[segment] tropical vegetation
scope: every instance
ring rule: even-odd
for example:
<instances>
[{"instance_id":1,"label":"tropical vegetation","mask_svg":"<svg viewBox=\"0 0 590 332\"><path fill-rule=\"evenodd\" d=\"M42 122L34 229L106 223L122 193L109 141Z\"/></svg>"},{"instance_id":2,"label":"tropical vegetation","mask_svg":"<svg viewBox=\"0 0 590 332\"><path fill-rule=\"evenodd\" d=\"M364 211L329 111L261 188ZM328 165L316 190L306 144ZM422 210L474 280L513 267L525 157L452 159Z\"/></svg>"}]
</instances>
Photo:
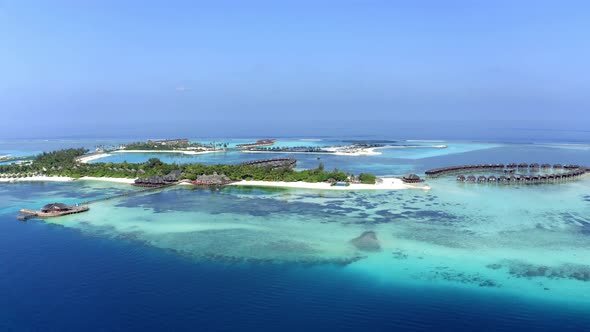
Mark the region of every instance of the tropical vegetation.
<instances>
[{"instance_id":1,"label":"tropical vegetation","mask_svg":"<svg viewBox=\"0 0 590 332\"><path fill-rule=\"evenodd\" d=\"M98 177L131 178L143 178L151 176L162 176L179 169L182 173L181 179L195 180L200 174L224 174L233 180L256 180L293 182L298 181L311 182L344 181L351 179L352 175L336 169L330 171L324 170L324 166L321 162L317 168L298 171L289 166L277 167L266 167L247 165L229 165L225 164L207 165L197 163L189 164L167 164L156 158L152 158L143 163L80 163L77 159L89 151L80 147L80 149L69 149L39 154L29 165L20 165L14 164L0 165L0 177L23 177L39 175L52 176L63 176L78 178L85 176ZM372 177L374 183L375 176L364 173L361 180L368 181Z\"/></svg>"}]
</instances>

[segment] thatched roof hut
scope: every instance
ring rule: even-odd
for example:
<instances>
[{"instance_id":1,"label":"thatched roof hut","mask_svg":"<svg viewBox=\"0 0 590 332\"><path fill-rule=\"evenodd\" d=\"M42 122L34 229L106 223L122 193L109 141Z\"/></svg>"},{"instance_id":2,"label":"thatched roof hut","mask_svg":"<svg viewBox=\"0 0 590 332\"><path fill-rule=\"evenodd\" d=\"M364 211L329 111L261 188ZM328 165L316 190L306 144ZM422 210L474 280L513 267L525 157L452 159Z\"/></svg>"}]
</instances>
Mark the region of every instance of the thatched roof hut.
<instances>
[{"instance_id":1,"label":"thatched roof hut","mask_svg":"<svg viewBox=\"0 0 590 332\"><path fill-rule=\"evenodd\" d=\"M216 172L208 176L207 174L199 175L195 181L193 181L194 184L201 185L224 185L229 183L232 182L230 178L223 174L217 174Z\"/></svg>"},{"instance_id":2,"label":"thatched roof hut","mask_svg":"<svg viewBox=\"0 0 590 332\"><path fill-rule=\"evenodd\" d=\"M476 181L476 177L472 175L470 175L467 177L467 181L470 182L474 182Z\"/></svg>"},{"instance_id":3,"label":"thatched roof hut","mask_svg":"<svg viewBox=\"0 0 590 332\"><path fill-rule=\"evenodd\" d=\"M423 181L418 175L414 174L409 174L403 177L402 176L402 181L406 183L418 183Z\"/></svg>"},{"instance_id":4,"label":"thatched roof hut","mask_svg":"<svg viewBox=\"0 0 590 332\"><path fill-rule=\"evenodd\" d=\"M488 182L496 182L497 180L497 178L496 177L492 175L493 176L489 176L488 178Z\"/></svg>"},{"instance_id":5,"label":"thatched roof hut","mask_svg":"<svg viewBox=\"0 0 590 332\"><path fill-rule=\"evenodd\" d=\"M479 176L477 179L478 182L487 182L487 177L482 175L483 176Z\"/></svg>"},{"instance_id":6,"label":"thatched roof hut","mask_svg":"<svg viewBox=\"0 0 590 332\"><path fill-rule=\"evenodd\" d=\"M179 170L173 170L168 174L163 177L163 181L168 182L177 182L182 174L183 173Z\"/></svg>"},{"instance_id":7,"label":"thatched roof hut","mask_svg":"<svg viewBox=\"0 0 590 332\"><path fill-rule=\"evenodd\" d=\"M43 213L56 212L60 212L67 211L71 209L71 207L65 204L61 203L50 203L52 204L47 204L43 206L41 210Z\"/></svg>"},{"instance_id":8,"label":"thatched roof hut","mask_svg":"<svg viewBox=\"0 0 590 332\"><path fill-rule=\"evenodd\" d=\"M466 178L464 175L461 175L457 176L456 180L459 181L463 182L467 179Z\"/></svg>"}]
</instances>

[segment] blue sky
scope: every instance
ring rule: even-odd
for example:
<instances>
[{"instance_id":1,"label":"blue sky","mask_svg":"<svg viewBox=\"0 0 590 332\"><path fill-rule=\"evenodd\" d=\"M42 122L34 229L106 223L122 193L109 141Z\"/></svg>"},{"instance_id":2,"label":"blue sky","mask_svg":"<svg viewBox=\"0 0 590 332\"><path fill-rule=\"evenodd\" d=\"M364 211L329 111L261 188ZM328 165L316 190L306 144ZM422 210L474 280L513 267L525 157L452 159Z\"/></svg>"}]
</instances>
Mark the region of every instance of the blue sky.
<instances>
[{"instance_id":1,"label":"blue sky","mask_svg":"<svg viewBox=\"0 0 590 332\"><path fill-rule=\"evenodd\" d=\"M2 115L0 137L123 136L163 136L317 135L374 134L398 136L411 132L416 137L435 132L441 136L472 132L528 127L590 130L590 3L583 1L184 1L0 1L0 108ZM407 129L395 135L397 126Z\"/></svg>"}]
</instances>

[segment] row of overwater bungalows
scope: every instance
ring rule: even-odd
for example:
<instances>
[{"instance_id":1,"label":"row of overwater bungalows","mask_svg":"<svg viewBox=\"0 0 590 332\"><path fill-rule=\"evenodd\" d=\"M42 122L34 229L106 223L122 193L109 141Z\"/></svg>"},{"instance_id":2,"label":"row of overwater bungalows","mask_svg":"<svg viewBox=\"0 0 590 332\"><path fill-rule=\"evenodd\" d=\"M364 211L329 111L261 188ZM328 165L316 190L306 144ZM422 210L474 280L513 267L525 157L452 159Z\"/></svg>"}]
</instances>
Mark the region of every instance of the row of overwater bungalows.
<instances>
[{"instance_id":1,"label":"row of overwater bungalows","mask_svg":"<svg viewBox=\"0 0 590 332\"><path fill-rule=\"evenodd\" d=\"M546 183L573 179L583 175L588 171L584 168L580 168L574 170L562 173L545 174L537 175L523 175L501 176L498 177L494 176L480 176L468 175L470 176L460 175L456 177L457 181L461 182L476 183L474 182L483 183Z\"/></svg>"},{"instance_id":2,"label":"row of overwater bungalows","mask_svg":"<svg viewBox=\"0 0 590 332\"><path fill-rule=\"evenodd\" d=\"M534 164L522 163L517 164L515 163L511 163L509 164L490 164L468 165L454 166L432 169L425 172L428 177L436 177L455 173L468 172L485 171L483 170L496 171L523 170L535 170L542 169L546 170L551 169L566 169L570 170L581 169L586 169L578 165L565 165L557 164L551 165L546 163L544 164L532 163Z\"/></svg>"}]
</instances>

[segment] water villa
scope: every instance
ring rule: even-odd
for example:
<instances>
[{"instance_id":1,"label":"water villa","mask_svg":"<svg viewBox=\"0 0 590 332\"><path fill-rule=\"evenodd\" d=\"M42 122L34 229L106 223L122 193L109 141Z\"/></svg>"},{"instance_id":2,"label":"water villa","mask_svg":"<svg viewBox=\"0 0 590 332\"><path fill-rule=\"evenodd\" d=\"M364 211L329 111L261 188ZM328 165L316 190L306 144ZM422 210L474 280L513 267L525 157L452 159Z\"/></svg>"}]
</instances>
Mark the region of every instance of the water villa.
<instances>
[{"instance_id":1,"label":"water villa","mask_svg":"<svg viewBox=\"0 0 590 332\"><path fill-rule=\"evenodd\" d=\"M276 141L276 139L260 139L253 143L237 144L236 147L242 149L247 149L256 147L267 146L273 146Z\"/></svg>"},{"instance_id":2,"label":"water villa","mask_svg":"<svg viewBox=\"0 0 590 332\"><path fill-rule=\"evenodd\" d=\"M180 177L182 173L178 170L175 170L164 176L152 176L148 178L139 178L134 181L133 185L141 187L161 187L178 183Z\"/></svg>"},{"instance_id":3,"label":"water villa","mask_svg":"<svg viewBox=\"0 0 590 332\"><path fill-rule=\"evenodd\" d=\"M588 168L576 164L568 165L554 164L552 167L549 163L542 164L534 163L530 164L524 163L511 163L506 165L502 164L489 164L471 165L453 166L428 170L425 172L427 176L433 178L458 173L487 171L488 172L502 172L510 177L492 175L488 176L482 175L477 176L471 175L467 176L460 174L455 177L458 182L481 183L548 183L560 181L576 179L590 171ZM515 174L517 171L526 174Z\"/></svg>"},{"instance_id":4,"label":"water villa","mask_svg":"<svg viewBox=\"0 0 590 332\"><path fill-rule=\"evenodd\" d=\"M71 206L61 203L52 203L44 206L39 210L20 209L21 216L17 217L21 220L24 220L35 217L44 218L55 217L72 214L84 212L89 210L89 206Z\"/></svg>"}]
</instances>

